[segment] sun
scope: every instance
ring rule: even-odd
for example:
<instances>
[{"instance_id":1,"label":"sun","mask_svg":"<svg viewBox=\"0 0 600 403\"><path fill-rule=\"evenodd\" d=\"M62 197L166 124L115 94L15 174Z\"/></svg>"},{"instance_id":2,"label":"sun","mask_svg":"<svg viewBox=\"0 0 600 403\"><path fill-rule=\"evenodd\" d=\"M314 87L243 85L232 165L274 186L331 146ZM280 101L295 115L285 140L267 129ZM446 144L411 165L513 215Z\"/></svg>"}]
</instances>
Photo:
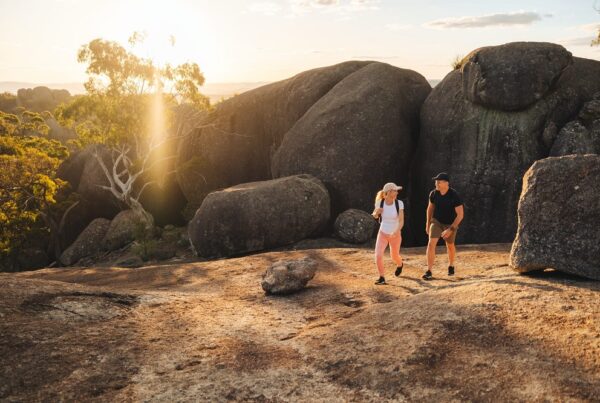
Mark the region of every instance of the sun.
<instances>
[{"instance_id":1,"label":"sun","mask_svg":"<svg viewBox=\"0 0 600 403\"><path fill-rule=\"evenodd\" d=\"M139 33L142 37L140 42L135 45L134 52L142 57L149 58L159 65L163 65L168 62L172 63L177 61L180 52L177 48L177 37L181 32L181 22L190 12L187 7L177 2L170 3L155 1L149 1L143 2L135 1L126 3L127 5L122 11L128 16L130 16L128 25L130 28L129 36L133 31Z\"/></svg>"}]
</instances>

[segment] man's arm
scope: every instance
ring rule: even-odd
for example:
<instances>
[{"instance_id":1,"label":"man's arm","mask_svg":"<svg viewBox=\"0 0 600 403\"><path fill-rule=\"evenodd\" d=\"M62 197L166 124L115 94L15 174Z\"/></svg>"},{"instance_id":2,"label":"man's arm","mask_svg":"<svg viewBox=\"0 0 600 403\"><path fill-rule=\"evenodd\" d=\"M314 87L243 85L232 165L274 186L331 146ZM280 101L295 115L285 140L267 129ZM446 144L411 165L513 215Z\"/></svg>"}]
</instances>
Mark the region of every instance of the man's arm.
<instances>
[{"instance_id":1,"label":"man's arm","mask_svg":"<svg viewBox=\"0 0 600 403\"><path fill-rule=\"evenodd\" d=\"M425 231L429 236L429 229L433 215L435 207L435 205L429 201L426 213L426 226Z\"/></svg>"},{"instance_id":2,"label":"man's arm","mask_svg":"<svg viewBox=\"0 0 600 403\"><path fill-rule=\"evenodd\" d=\"M459 225L463 219L464 217L464 211L463 204L459 206L455 207L456 217L451 226L452 230L457 230Z\"/></svg>"},{"instance_id":3,"label":"man's arm","mask_svg":"<svg viewBox=\"0 0 600 403\"><path fill-rule=\"evenodd\" d=\"M462 205L455 207L456 217L450 227L443 231L441 235L443 239L447 239L452 233L458 229L458 226L462 220L464 216L464 212L463 205Z\"/></svg>"}]
</instances>

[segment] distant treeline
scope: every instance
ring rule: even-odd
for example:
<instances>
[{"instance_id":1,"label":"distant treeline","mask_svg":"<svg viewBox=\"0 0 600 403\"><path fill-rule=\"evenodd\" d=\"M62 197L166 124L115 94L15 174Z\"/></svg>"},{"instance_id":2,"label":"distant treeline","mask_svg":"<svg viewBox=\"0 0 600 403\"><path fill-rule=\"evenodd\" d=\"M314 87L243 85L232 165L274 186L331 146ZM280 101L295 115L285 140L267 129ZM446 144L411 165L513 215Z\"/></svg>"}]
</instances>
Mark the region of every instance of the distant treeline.
<instances>
[{"instance_id":1,"label":"distant treeline","mask_svg":"<svg viewBox=\"0 0 600 403\"><path fill-rule=\"evenodd\" d=\"M19 89L16 95L9 93L4 93L0 94L0 110L9 113L15 113L19 107L35 112L53 111L59 104L68 102L71 98L71 94L66 90L50 89L46 87L40 86L35 88Z\"/></svg>"}]
</instances>

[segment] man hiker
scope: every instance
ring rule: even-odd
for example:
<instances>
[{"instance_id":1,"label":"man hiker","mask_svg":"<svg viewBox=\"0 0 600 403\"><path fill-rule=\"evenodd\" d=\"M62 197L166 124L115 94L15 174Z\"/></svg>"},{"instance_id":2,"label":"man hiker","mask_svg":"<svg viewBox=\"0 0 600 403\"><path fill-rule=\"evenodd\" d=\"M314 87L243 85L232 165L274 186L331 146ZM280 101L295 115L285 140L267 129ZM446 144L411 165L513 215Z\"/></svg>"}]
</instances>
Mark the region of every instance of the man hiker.
<instances>
[{"instance_id":1,"label":"man hiker","mask_svg":"<svg viewBox=\"0 0 600 403\"><path fill-rule=\"evenodd\" d=\"M463 219L464 215L463 203L458 193L449 184L450 179L447 173L443 172L432 178L435 182L435 189L430 192L429 197L429 201L426 214L426 225L425 230L429 237L427 252L427 270L422 278L426 280L432 279L432 270L435 259L436 247L440 237L445 240L448 256L449 263L448 270L448 276L455 275L454 262L456 254L455 240L459 225Z\"/></svg>"}]
</instances>

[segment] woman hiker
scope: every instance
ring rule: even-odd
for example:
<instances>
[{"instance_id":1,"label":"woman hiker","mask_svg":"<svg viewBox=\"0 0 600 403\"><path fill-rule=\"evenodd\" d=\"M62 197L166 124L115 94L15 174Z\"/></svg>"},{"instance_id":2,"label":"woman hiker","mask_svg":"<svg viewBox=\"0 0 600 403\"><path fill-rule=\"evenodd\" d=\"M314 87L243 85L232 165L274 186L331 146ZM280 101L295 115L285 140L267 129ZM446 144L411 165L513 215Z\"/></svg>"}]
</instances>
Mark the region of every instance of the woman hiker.
<instances>
[{"instance_id":1,"label":"woman hiker","mask_svg":"<svg viewBox=\"0 0 600 403\"><path fill-rule=\"evenodd\" d=\"M398 192L403 188L391 182L385 184L382 190L377 193L375 200L375 207L372 216L380 221L380 227L378 233L375 249L375 257L377 269L380 277L375 283L377 285L385 285L383 257L386 247L390 244L390 254L392 259L396 264L395 276L399 276L402 272L403 264L402 258L400 254L401 239L401 230L404 224L404 206L402 201L397 200Z\"/></svg>"}]
</instances>

